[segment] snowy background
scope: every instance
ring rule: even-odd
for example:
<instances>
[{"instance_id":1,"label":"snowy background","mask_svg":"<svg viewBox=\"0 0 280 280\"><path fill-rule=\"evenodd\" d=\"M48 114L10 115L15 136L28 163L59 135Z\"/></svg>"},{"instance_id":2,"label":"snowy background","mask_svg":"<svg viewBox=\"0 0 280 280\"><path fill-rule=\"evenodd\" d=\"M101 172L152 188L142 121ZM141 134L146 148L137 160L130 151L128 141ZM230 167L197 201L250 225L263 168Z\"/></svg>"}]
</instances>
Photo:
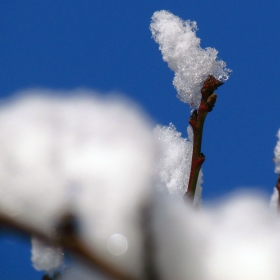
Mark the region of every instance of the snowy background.
<instances>
[{"instance_id":1,"label":"snowy background","mask_svg":"<svg viewBox=\"0 0 280 280\"><path fill-rule=\"evenodd\" d=\"M172 122L181 133L185 136L190 111L188 105L178 100L172 82L174 74L163 61L157 45L152 38L149 28L151 17L155 11L165 9L182 18L196 21L198 26L197 36L201 39L201 47L215 47L219 52L218 56L234 71L231 77L217 92L218 100L213 111L206 120L202 151L206 156L206 161L203 166L204 179L203 199L205 201L224 196L239 188L253 188L264 192L267 196L271 194L276 181L274 171L273 152L276 142L276 134L280 126L278 86L279 60L279 4L274 1L229 1L223 4L219 1L124 1L51 1L13 1L3 0L0 4L0 60L1 100L11 96L20 90L37 87L55 89L74 89L78 87L90 88L102 92L117 92L125 95L139 104L156 123L166 125ZM32 268L30 260L30 244L20 238L16 238L3 234L0 242L1 274L3 279L11 280L23 277L30 280L40 279L40 274Z\"/></svg>"}]
</instances>

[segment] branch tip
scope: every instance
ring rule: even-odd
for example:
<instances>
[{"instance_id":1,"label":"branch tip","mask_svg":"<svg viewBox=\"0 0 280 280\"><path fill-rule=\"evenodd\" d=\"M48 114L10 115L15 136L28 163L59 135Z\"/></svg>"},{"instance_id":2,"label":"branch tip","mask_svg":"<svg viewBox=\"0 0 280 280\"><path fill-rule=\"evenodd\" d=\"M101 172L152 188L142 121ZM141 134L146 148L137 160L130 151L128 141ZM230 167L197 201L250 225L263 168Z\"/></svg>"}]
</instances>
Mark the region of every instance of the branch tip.
<instances>
[{"instance_id":1,"label":"branch tip","mask_svg":"<svg viewBox=\"0 0 280 280\"><path fill-rule=\"evenodd\" d=\"M202 98L206 100L207 100L210 95L214 93L214 92L219 86L223 85L223 82L222 82L217 79L212 75L209 75L207 79L205 81L201 90Z\"/></svg>"},{"instance_id":2,"label":"branch tip","mask_svg":"<svg viewBox=\"0 0 280 280\"><path fill-rule=\"evenodd\" d=\"M193 148L191 168L188 186L187 191L184 197L185 201L193 201L196 189L197 182L199 174L201 167L205 160L205 156L201 152L202 139L203 129L204 123L207 116L208 112L211 112L216 102L218 96L214 92L217 88L223 84L222 82L217 79L212 75L209 75L205 81L201 90L202 98L198 110L194 110L189 120L189 122L193 129L194 138L193 139Z\"/></svg>"},{"instance_id":3,"label":"branch tip","mask_svg":"<svg viewBox=\"0 0 280 280\"><path fill-rule=\"evenodd\" d=\"M206 103L208 107L208 112L211 112L212 111L217 99L217 97L216 93L212 93L207 99Z\"/></svg>"}]
</instances>

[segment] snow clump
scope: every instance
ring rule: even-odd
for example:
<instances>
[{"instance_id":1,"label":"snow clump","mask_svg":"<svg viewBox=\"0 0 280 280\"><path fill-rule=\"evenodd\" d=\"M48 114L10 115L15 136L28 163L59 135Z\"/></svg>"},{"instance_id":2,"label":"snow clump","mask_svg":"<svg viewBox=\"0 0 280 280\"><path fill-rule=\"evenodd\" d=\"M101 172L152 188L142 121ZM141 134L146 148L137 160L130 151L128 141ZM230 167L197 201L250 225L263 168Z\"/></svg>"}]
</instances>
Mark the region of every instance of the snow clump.
<instances>
[{"instance_id":1,"label":"snow clump","mask_svg":"<svg viewBox=\"0 0 280 280\"><path fill-rule=\"evenodd\" d=\"M157 137L159 141L161 153L160 152L161 157L158 161L156 169L156 173L158 176L157 188L162 191L165 190L172 194L174 193L183 195L186 191L187 186L188 182L188 178L190 173L192 153L192 143L181 137L181 133L176 130L175 125L171 124L168 126L163 126L157 125L154 132Z\"/></svg>"},{"instance_id":2,"label":"snow clump","mask_svg":"<svg viewBox=\"0 0 280 280\"><path fill-rule=\"evenodd\" d=\"M175 125L171 124L167 126L156 125L154 132L158 140L160 148L160 156L157 162L155 171L157 179L156 184L156 188L161 192L165 192L169 194L182 195L186 194L190 174L193 144L193 137L192 128L188 126L188 138L182 138L181 133L177 131ZM194 204L199 204L201 195L202 172L200 172L197 185Z\"/></svg>"},{"instance_id":3,"label":"snow clump","mask_svg":"<svg viewBox=\"0 0 280 280\"><path fill-rule=\"evenodd\" d=\"M32 252L31 250L32 255L31 259L33 264L33 267L37 270L41 271L41 270L45 271L49 273L56 269L58 269L62 264L64 259L64 255L61 248L59 247L55 247L44 242L34 237L31 239L32 247Z\"/></svg>"},{"instance_id":4,"label":"snow clump","mask_svg":"<svg viewBox=\"0 0 280 280\"><path fill-rule=\"evenodd\" d=\"M197 108L199 105L201 97L200 91L203 84L208 75L212 75L217 79L223 82L227 80L229 77L231 70L226 68L226 64L224 61L217 59L218 50L208 47L204 49L200 47L200 39L196 37L197 23L189 20L185 21L167 11L163 10L153 13L152 20L150 27L154 40L159 44L159 48L162 52L163 60L167 62L169 67L175 72L173 83L178 93L178 98L182 101L189 104L193 108Z\"/></svg>"},{"instance_id":5,"label":"snow clump","mask_svg":"<svg viewBox=\"0 0 280 280\"><path fill-rule=\"evenodd\" d=\"M274 154L275 168L275 173L280 174L280 129L277 134L278 140L276 146L274 150Z\"/></svg>"}]
</instances>

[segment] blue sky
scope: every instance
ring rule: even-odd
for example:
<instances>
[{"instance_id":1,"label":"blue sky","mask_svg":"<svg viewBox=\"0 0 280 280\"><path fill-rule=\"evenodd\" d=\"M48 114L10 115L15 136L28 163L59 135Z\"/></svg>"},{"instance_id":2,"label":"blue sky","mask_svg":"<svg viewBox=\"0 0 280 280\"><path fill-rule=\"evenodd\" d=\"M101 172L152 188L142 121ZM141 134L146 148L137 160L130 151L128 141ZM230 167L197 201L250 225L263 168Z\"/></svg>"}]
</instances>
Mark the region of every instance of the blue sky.
<instances>
[{"instance_id":1,"label":"blue sky","mask_svg":"<svg viewBox=\"0 0 280 280\"><path fill-rule=\"evenodd\" d=\"M270 0L240 1L197 0L143 1L126 0L122 1L90 0L0 0L0 98L4 99L23 89L35 87L58 89L73 89L79 87L85 87L103 92L118 91L135 101L158 123L167 125L171 122L186 136L190 108L176 98L176 92L172 85L173 73L162 59L157 44L153 41L149 29L150 19L154 11L165 9L184 19L189 19L197 21L199 29L197 33L201 40L202 47L214 47L219 51L219 55L233 71L231 78L217 91L218 100L213 111L206 120L202 152L207 156L203 167L204 177L204 201L225 195L240 187L249 187L271 193L276 180L274 172L273 151L276 141L276 134L279 127L280 80L278 76L280 71L279 40L280 23L279 16L280 2ZM34 271L29 260L29 244L15 238L2 235L0 242L1 280L27 279L31 280L40 279L40 274Z\"/></svg>"}]
</instances>

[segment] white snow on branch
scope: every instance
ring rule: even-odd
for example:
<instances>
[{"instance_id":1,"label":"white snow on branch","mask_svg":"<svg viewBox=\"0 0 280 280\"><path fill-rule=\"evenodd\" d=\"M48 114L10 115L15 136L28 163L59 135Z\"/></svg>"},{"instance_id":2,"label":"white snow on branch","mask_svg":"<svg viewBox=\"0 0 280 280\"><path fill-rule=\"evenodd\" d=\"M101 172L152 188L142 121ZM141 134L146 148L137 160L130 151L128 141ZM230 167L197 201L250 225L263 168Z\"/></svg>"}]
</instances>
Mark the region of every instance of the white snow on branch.
<instances>
[{"instance_id":1,"label":"white snow on branch","mask_svg":"<svg viewBox=\"0 0 280 280\"><path fill-rule=\"evenodd\" d=\"M89 247L102 256L117 264L120 268L125 267L131 274L141 274L141 254L142 250L140 217L141 209L152 190L151 170L154 170L155 147L152 129L146 117L131 103L115 97L102 98L94 92L80 90L69 92L30 90L19 94L25 96L9 102L0 108L0 212L22 222L35 227L49 234L53 234L53 229L64 214L69 213L77 217L80 235ZM45 257L46 263L40 258L40 267L48 267L52 265ZM124 243L120 244L120 237Z\"/></svg>"},{"instance_id":2,"label":"white snow on branch","mask_svg":"<svg viewBox=\"0 0 280 280\"><path fill-rule=\"evenodd\" d=\"M159 141L160 147L160 158L157 163L156 174L158 175L157 188L162 191L166 190L172 194L184 194L187 188L190 171L192 154L192 143L186 139L182 138L180 133L178 132L173 124L168 125L170 126L162 126L158 125L154 130L154 132Z\"/></svg>"},{"instance_id":3,"label":"white snow on branch","mask_svg":"<svg viewBox=\"0 0 280 280\"><path fill-rule=\"evenodd\" d=\"M192 128L188 126L188 139L181 137L181 133L177 131L174 125L170 124L169 126L161 126L159 125L153 130L158 140L160 148L160 156L157 162L155 172L157 176L156 187L159 191L171 194L178 194L182 196L186 193L190 174L192 155L193 143L193 137ZM201 191L202 191L201 185L203 181L202 178L202 171L200 171L195 197L194 205L200 204Z\"/></svg>"},{"instance_id":4,"label":"white snow on branch","mask_svg":"<svg viewBox=\"0 0 280 280\"><path fill-rule=\"evenodd\" d=\"M280 174L280 128L277 134L278 140L276 146L274 150L274 154L275 168L275 172L278 174Z\"/></svg>"},{"instance_id":5,"label":"white snow on branch","mask_svg":"<svg viewBox=\"0 0 280 280\"><path fill-rule=\"evenodd\" d=\"M217 59L218 50L208 47L209 48L202 49L200 45L200 39L196 37L197 26L196 22L188 20L184 21L178 17L167 11L163 10L154 13L152 17L152 22L150 26L153 38L158 44L163 56L163 60L167 62L169 67L175 72L173 83L178 93L178 98L189 105L194 108L198 107L201 97L200 91L204 81L210 74L222 82L226 81L229 77L231 70L226 68L226 64L224 61Z\"/></svg>"},{"instance_id":6,"label":"white snow on branch","mask_svg":"<svg viewBox=\"0 0 280 280\"><path fill-rule=\"evenodd\" d=\"M31 259L34 267L35 269L40 271L42 270L47 272L51 272L58 268L62 265L64 257L64 255L61 248L57 247L51 246L40 240L34 237L31 239L32 247L32 255Z\"/></svg>"}]
</instances>

